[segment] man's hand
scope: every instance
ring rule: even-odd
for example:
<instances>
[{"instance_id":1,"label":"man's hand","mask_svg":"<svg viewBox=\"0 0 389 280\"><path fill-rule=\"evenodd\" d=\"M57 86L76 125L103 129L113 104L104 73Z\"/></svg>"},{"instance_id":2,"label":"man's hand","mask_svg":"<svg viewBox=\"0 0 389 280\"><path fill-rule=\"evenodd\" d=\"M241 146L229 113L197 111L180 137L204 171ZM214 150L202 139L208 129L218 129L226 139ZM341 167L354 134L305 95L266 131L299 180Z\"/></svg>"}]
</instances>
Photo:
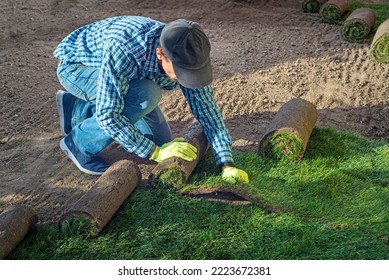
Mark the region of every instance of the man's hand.
<instances>
[{"instance_id":1,"label":"man's hand","mask_svg":"<svg viewBox=\"0 0 389 280\"><path fill-rule=\"evenodd\" d=\"M151 156L150 159L155 161L159 163L160 162L172 157L179 157L183 159L188 161L192 161L197 158L197 148L192 145L186 142L184 138L177 138L165 144L160 147L156 146L154 151Z\"/></svg>"},{"instance_id":2,"label":"man's hand","mask_svg":"<svg viewBox=\"0 0 389 280\"><path fill-rule=\"evenodd\" d=\"M234 184L238 182L241 183L249 183L249 178L247 173L243 170L233 167L224 167L221 175L223 179L224 180L229 183L232 184Z\"/></svg>"}]
</instances>

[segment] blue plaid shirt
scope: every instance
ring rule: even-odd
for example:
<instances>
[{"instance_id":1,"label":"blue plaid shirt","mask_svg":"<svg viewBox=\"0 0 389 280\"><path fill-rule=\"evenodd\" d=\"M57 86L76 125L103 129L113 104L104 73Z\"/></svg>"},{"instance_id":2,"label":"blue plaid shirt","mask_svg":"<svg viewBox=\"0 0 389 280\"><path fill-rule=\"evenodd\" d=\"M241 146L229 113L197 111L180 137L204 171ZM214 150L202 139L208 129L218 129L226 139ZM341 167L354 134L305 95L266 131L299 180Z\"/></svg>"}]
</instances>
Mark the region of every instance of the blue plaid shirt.
<instances>
[{"instance_id":1,"label":"blue plaid shirt","mask_svg":"<svg viewBox=\"0 0 389 280\"><path fill-rule=\"evenodd\" d=\"M202 126L205 134L211 147L218 165L228 162L233 162L231 151L231 138L225 126L221 113L215 102L213 89L210 85L203 88L195 89L185 88L178 83L170 80L163 72L158 65L155 50L158 46L161 32L165 24L148 18L132 16L122 16L102 20L79 28L66 37L59 45L54 52L54 56L64 63L81 63L87 66L100 67L100 72L96 102L97 120L101 128L128 151L144 158L149 155L154 145L152 141L143 136L121 113L124 108L124 97L128 90L130 80L147 78L156 82L162 89L169 90L180 87L189 105L194 116Z\"/></svg>"}]
</instances>

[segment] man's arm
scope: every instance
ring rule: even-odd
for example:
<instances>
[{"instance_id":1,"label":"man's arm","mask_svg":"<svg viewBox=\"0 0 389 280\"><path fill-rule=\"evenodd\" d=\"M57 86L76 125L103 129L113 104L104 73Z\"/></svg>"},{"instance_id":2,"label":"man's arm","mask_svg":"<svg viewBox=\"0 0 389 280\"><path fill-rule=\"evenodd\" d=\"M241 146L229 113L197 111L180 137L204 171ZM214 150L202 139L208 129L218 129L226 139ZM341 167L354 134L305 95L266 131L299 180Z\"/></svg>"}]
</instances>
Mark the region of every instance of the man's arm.
<instances>
[{"instance_id":1,"label":"man's arm","mask_svg":"<svg viewBox=\"0 0 389 280\"><path fill-rule=\"evenodd\" d=\"M217 165L221 168L224 166L233 166L234 163L231 151L232 142L220 111L214 99L214 93L211 85L200 89L190 89L183 87L181 87L183 93L189 105L194 116L202 126L205 134L213 152Z\"/></svg>"},{"instance_id":2,"label":"man's arm","mask_svg":"<svg viewBox=\"0 0 389 280\"><path fill-rule=\"evenodd\" d=\"M206 87L201 89L188 89L184 87L181 87L182 91L188 102L194 116L202 126L205 134L214 154L216 162L221 171L222 178L227 182L231 184L234 184L238 182L244 183L248 183L249 179L247 173L243 170L235 168L231 151L231 139L227 129L226 128L220 111L214 99L214 93L210 85Z\"/></svg>"}]
</instances>

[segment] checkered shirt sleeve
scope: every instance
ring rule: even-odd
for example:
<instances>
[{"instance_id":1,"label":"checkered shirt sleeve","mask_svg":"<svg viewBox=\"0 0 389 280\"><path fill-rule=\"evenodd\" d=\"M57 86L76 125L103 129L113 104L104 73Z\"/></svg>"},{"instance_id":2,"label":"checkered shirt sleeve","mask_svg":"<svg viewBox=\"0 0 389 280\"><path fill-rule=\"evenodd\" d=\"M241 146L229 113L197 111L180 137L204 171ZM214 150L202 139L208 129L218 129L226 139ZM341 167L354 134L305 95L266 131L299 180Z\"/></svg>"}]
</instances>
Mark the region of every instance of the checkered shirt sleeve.
<instances>
[{"instance_id":1,"label":"checkered shirt sleeve","mask_svg":"<svg viewBox=\"0 0 389 280\"><path fill-rule=\"evenodd\" d=\"M233 163L233 158L231 152L231 139L227 129L225 126L221 113L214 99L214 92L211 86L207 86L203 88L195 89L189 89L181 86L182 91L189 105L194 116L199 122L202 125L204 132L214 154L217 165L228 162Z\"/></svg>"}]
</instances>

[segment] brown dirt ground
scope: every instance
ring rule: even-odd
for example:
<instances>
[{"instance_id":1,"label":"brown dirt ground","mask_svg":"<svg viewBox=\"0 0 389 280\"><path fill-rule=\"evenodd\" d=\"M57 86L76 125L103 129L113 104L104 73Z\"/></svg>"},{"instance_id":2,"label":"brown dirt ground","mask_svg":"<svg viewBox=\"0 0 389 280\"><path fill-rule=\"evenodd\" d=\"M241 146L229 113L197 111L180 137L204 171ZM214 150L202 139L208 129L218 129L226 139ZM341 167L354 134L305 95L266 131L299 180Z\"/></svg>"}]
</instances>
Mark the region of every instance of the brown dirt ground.
<instances>
[{"instance_id":1,"label":"brown dirt ground","mask_svg":"<svg viewBox=\"0 0 389 280\"><path fill-rule=\"evenodd\" d=\"M326 24L321 22L318 14L306 14L302 12L300 0L193 0L189 1L167 0L119 0L115 1L101 0L11 0L2 0L0 4L0 82L0 212L12 203L22 203L36 209L41 223L55 223L63 210L70 206L91 187L97 178L80 172L60 150L58 144L61 138L55 102L55 93L60 87L56 77L56 61L52 55L53 50L63 37L77 27L102 18L126 14L146 16L165 22L179 18L185 18L201 22L212 43L212 58L215 76L214 86L216 98L232 136L234 149L255 151L260 137L281 105L293 97L301 97L315 103L319 111L318 126L332 126L342 130L353 130L373 139L389 140L389 65L378 65L369 58L369 42L358 44L345 42L340 36L340 26ZM193 119L179 90L165 94L161 105L177 134ZM108 158L115 160L119 158L130 158L139 164L146 179L154 163L128 155L117 146L113 145L103 154Z\"/></svg>"}]
</instances>

